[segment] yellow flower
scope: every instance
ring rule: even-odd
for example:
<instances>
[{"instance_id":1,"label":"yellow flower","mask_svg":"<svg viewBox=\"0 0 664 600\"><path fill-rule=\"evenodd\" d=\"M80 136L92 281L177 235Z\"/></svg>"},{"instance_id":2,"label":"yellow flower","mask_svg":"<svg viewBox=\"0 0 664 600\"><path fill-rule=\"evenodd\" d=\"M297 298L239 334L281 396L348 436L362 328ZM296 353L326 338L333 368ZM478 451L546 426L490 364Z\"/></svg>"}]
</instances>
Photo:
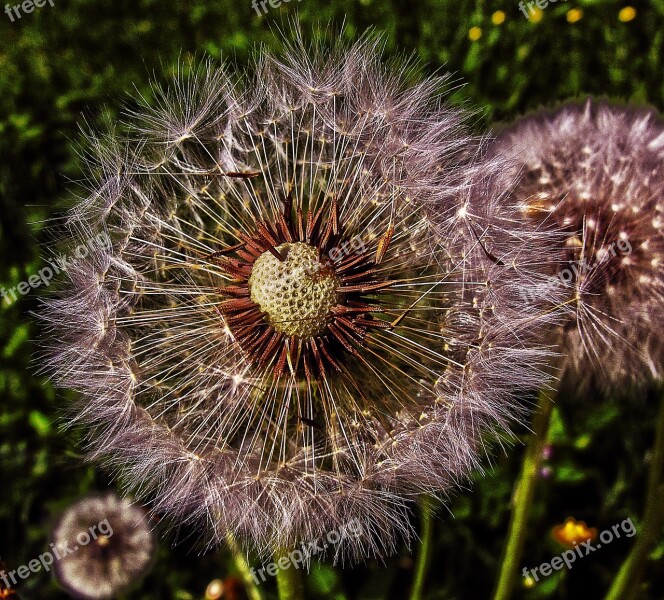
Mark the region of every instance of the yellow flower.
<instances>
[{"instance_id":1,"label":"yellow flower","mask_svg":"<svg viewBox=\"0 0 664 600\"><path fill-rule=\"evenodd\" d=\"M578 543L587 541L595 538L597 534L597 529L588 527L584 521L576 521L573 517L569 517L563 524L555 526L551 532L552 537L562 545L571 547Z\"/></svg>"},{"instance_id":2,"label":"yellow flower","mask_svg":"<svg viewBox=\"0 0 664 600\"><path fill-rule=\"evenodd\" d=\"M622 22L628 22L632 20L636 17L636 9L631 6L626 6L619 11L618 18Z\"/></svg>"},{"instance_id":3,"label":"yellow flower","mask_svg":"<svg viewBox=\"0 0 664 600\"><path fill-rule=\"evenodd\" d=\"M470 29L468 33L468 38L472 41L474 42L480 39L482 35L482 29L479 27L474 26Z\"/></svg>"},{"instance_id":4,"label":"yellow flower","mask_svg":"<svg viewBox=\"0 0 664 600\"><path fill-rule=\"evenodd\" d=\"M208 585L205 594L205 600L219 600L224 594L225 589L223 581L219 579L215 579Z\"/></svg>"},{"instance_id":5,"label":"yellow flower","mask_svg":"<svg viewBox=\"0 0 664 600\"><path fill-rule=\"evenodd\" d=\"M494 12L491 17L492 22L494 25L498 25L502 24L505 20L506 16L505 12L499 10L495 12Z\"/></svg>"},{"instance_id":6,"label":"yellow flower","mask_svg":"<svg viewBox=\"0 0 664 600\"><path fill-rule=\"evenodd\" d=\"M581 19L583 15L583 11L580 9L576 8L569 11L568 10L566 17L568 22L571 24L575 23Z\"/></svg>"},{"instance_id":7,"label":"yellow flower","mask_svg":"<svg viewBox=\"0 0 664 600\"><path fill-rule=\"evenodd\" d=\"M529 20L534 23L538 23L542 20L543 16L543 12L539 7L535 7L529 17Z\"/></svg>"}]
</instances>

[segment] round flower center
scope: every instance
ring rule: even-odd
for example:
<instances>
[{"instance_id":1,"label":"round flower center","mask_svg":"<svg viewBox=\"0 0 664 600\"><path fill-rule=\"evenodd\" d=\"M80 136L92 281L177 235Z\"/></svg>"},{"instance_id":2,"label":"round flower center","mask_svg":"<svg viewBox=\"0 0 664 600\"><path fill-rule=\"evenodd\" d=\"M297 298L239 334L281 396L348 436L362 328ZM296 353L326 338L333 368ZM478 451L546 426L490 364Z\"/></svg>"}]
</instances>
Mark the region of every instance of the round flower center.
<instances>
[{"instance_id":1,"label":"round flower center","mask_svg":"<svg viewBox=\"0 0 664 600\"><path fill-rule=\"evenodd\" d=\"M287 335L307 338L320 334L325 328L330 320L332 307L337 303L339 280L330 266L322 263L319 258L318 250L307 244L299 242L279 245L277 250L285 260L281 260L268 250L255 260L248 282L251 300L265 313L270 324L275 330Z\"/></svg>"}]
</instances>

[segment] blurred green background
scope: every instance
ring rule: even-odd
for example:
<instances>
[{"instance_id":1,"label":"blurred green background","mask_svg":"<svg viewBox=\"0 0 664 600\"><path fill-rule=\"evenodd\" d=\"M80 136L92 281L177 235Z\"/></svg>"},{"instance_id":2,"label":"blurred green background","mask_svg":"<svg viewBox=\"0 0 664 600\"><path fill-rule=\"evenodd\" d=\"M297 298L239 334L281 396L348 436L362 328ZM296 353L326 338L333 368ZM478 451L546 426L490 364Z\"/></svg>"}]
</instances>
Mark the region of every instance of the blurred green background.
<instances>
[{"instance_id":1,"label":"blurred green background","mask_svg":"<svg viewBox=\"0 0 664 600\"><path fill-rule=\"evenodd\" d=\"M306 31L318 23L345 22L348 37L371 26L386 34L388 53L417 53L429 71L449 69L464 86L455 91L454 101L479 108L478 128L572 97L593 94L664 107L664 2L560 1L525 18L514 0L489 2L378 0L293 0L258 17L249 0L96 0L56 0L12 22L0 11L0 285L10 288L41 268L38 245L47 241L43 223L61 207L71 183L82 176L74 147L83 115L94 124L106 112L117 116L119 103L133 87L146 92L149 77L164 78L182 56L230 57L243 65L257 41L276 45L275 30L296 12ZM77 433L62 431L58 417L67 397L35 375L36 328L32 316L39 290L13 304L1 303L0 324L0 557L13 569L48 550L50 526L62 509L85 493L112 485L104 475L83 462ZM523 565L533 567L565 550L551 535L551 529L570 516L602 530L630 517L639 529L657 398L645 395L602 398L598 393L579 398L564 392L555 411L549 451L530 526ZM425 595L426 599L482 599L490 596L507 525L511 490L524 449L519 443L506 454L496 453L484 476L478 473L472 490L457 494L436 518L434 553ZM405 547L400 555L383 564L367 564L351 569L334 569L328 564L316 565L307 579L308 598L405 599L413 571L413 554ZM162 540L159 558L150 576L127 598L201 600L211 579L233 576L226 554L200 555L186 542L171 550L169 540ZM624 537L532 586L521 580L517 598L601 598L631 544ZM664 538L650 556L642 598L664 599ZM48 575L38 574L22 583L20 598L49 599L66 597ZM264 588L273 594L273 581Z\"/></svg>"}]
</instances>

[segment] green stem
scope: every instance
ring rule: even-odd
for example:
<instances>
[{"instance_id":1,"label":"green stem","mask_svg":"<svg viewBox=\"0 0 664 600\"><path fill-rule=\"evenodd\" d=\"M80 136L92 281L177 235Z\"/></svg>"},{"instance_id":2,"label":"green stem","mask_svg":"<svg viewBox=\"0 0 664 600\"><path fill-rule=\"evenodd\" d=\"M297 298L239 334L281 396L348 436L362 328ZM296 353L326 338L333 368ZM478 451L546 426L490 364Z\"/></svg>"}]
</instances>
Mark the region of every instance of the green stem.
<instances>
[{"instance_id":1,"label":"green stem","mask_svg":"<svg viewBox=\"0 0 664 600\"><path fill-rule=\"evenodd\" d=\"M304 600L304 583L300 571L297 566L291 564L285 569L278 568L277 573L277 581L279 600ZM276 553L274 559L274 563L278 564L280 558L288 555L284 552L282 553Z\"/></svg>"},{"instance_id":2,"label":"green stem","mask_svg":"<svg viewBox=\"0 0 664 600\"><path fill-rule=\"evenodd\" d=\"M230 549L235 569L242 580L247 596L251 600L263 600L263 595L257 585L252 575L250 565L241 550L235 538L228 534L226 538L228 547Z\"/></svg>"},{"instance_id":3,"label":"green stem","mask_svg":"<svg viewBox=\"0 0 664 600\"><path fill-rule=\"evenodd\" d=\"M661 528L664 523L664 506L662 502L664 495L664 390L660 389L660 405L657 419L652 459L648 479L644 512L634 545L619 570L604 600L624 600L637 597L639 589L639 584L644 571L649 553L661 532Z\"/></svg>"},{"instance_id":4,"label":"green stem","mask_svg":"<svg viewBox=\"0 0 664 600\"><path fill-rule=\"evenodd\" d=\"M432 548L433 530L433 524L432 520L435 504L433 498L427 495L420 496L420 513L421 533L418 556L416 560L414 580L410 596L410 600L421 600L430 562Z\"/></svg>"},{"instance_id":5,"label":"green stem","mask_svg":"<svg viewBox=\"0 0 664 600\"><path fill-rule=\"evenodd\" d=\"M511 598L519 573L519 567L527 533L528 520L533 503L536 487L538 482L543 450L546 443L550 420L556 392L552 390L542 390L539 395L537 410L533 418L532 431L527 443L521 472L514 488L512 499L512 512L507 537L502 556L499 574L493 598L497 600L507 600Z\"/></svg>"}]
</instances>

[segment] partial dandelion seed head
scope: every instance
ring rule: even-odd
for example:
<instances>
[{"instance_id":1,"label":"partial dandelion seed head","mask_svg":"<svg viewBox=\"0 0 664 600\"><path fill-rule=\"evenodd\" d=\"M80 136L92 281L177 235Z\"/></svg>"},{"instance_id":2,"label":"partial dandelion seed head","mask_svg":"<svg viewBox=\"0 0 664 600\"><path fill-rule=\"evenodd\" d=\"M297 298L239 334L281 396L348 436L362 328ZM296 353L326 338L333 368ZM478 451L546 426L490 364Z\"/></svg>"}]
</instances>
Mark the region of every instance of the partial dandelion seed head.
<instances>
[{"instance_id":1,"label":"partial dandelion seed head","mask_svg":"<svg viewBox=\"0 0 664 600\"><path fill-rule=\"evenodd\" d=\"M664 375L664 347L657 325L662 322L664 306L664 278L657 266L664 257L662 222L664 187L664 125L655 111L647 108L634 108L588 99L584 104L567 104L553 112L528 115L501 132L492 149L493 154L513 157L514 162L507 175L521 177L515 191L524 214L543 230L558 231L562 236L559 251L552 256L550 275L554 284L566 294L561 305L566 315L559 337L564 357L563 368L582 384L595 383L635 382Z\"/></svg>"}]
</instances>

